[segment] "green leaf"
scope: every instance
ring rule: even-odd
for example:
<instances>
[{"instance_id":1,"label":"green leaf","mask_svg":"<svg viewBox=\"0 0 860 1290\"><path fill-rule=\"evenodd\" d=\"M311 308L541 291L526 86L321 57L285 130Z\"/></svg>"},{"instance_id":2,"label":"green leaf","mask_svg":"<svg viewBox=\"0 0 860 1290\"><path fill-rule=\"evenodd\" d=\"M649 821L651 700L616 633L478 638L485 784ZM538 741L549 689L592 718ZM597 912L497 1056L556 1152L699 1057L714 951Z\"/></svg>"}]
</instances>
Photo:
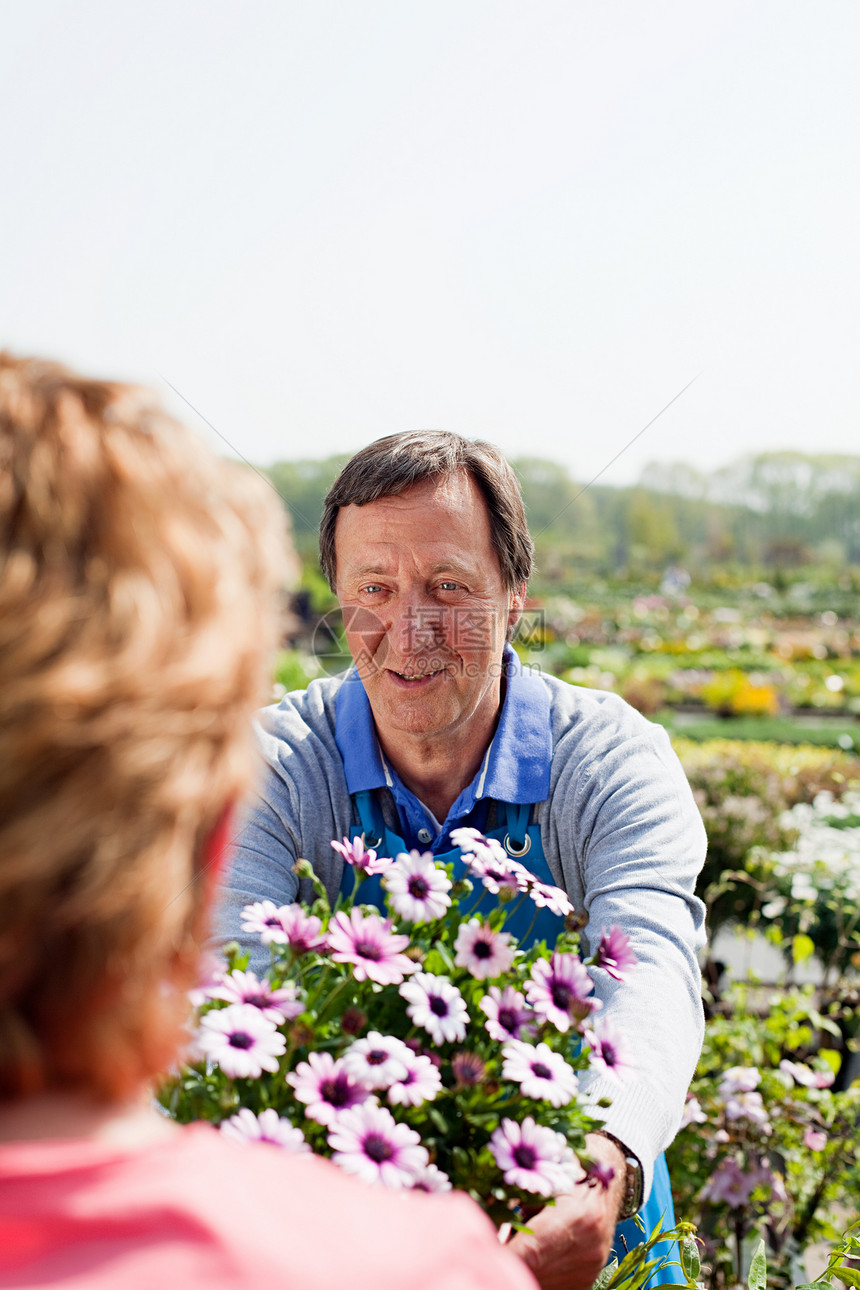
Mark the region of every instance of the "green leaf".
<instances>
[{"instance_id":1,"label":"green leaf","mask_svg":"<svg viewBox=\"0 0 860 1290\"><path fill-rule=\"evenodd\" d=\"M623 1263L608 1286L615 1290L642 1290L653 1274L657 1269L663 1266L663 1259L657 1258L643 1263L641 1266L625 1275Z\"/></svg>"},{"instance_id":2,"label":"green leaf","mask_svg":"<svg viewBox=\"0 0 860 1290\"><path fill-rule=\"evenodd\" d=\"M447 1121L441 1112L435 1107L428 1107L428 1116L433 1124L441 1134L448 1136L449 1128Z\"/></svg>"},{"instance_id":3,"label":"green leaf","mask_svg":"<svg viewBox=\"0 0 860 1290\"><path fill-rule=\"evenodd\" d=\"M751 1262L748 1279L749 1290L766 1290L767 1272L767 1265L764 1239L761 1239L755 1251Z\"/></svg>"},{"instance_id":4,"label":"green leaf","mask_svg":"<svg viewBox=\"0 0 860 1290\"><path fill-rule=\"evenodd\" d=\"M682 1270L687 1282L696 1282L700 1272L700 1259L698 1245L695 1237L691 1236L683 1240L680 1246L681 1262Z\"/></svg>"},{"instance_id":5,"label":"green leaf","mask_svg":"<svg viewBox=\"0 0 860 1290\"><path fill-rule=\"evenodd\" d=\"M606 1265L593 1284L592 1290L604 1290L614 1275L618 1265L617 1258L613 1257Z\"/></svg>"},{"instance_id":6,"label":"green leaf","mask_svg":"<svg viewBox=\"0 0 860 1290\"><path fill-rule=\"evenodd\" d=\"M796 964L801 964L811 958L815 950L815 945L812 939L807 935L802 933L795 935L792 939L792 956Z\"/></svg>"},{"instance_id":7,"label":"green leaf","mask_svg":"<svg viewBox=\"0 0 860 1290\"><path fill-rule=\"evenodd\" d=\"M841 1053L834 1049L824 1048L819 1048L818 1052L818 1056L823 1058L834 1074L838 1073L842 1060Z\"/></svg>"},{"instance_id":8,"label":"green leaf","mask_svg":"<svg viewBox=\"0 0 860 1290\"><path fill-rule=\"evenodd\" d=\"M860 1270L841 1265L828 1268L828 1273L842 1281L849 1286L856 1288L860 1288Z\"/></svg>"}]
</instances>

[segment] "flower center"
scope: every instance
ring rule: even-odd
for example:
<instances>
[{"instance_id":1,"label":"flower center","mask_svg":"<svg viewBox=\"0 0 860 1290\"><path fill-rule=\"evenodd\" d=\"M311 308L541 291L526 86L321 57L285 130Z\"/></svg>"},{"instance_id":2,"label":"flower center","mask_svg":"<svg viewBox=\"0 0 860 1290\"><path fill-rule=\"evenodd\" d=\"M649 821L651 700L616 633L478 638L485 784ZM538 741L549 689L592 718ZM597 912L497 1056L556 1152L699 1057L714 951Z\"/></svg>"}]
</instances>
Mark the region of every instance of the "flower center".
<instances>
[{"instance_id":1,"label":"flower center","mask_svg":"<svg viewBox=\"0 0 860 1290\"><path fill-rule=\"evenodd\" d=\"M441 1017L447 1016L449 1011L448 1006L445 1000L438 996L434 996L429 999L429 1006L434 1015Z\"/></svg>"},{"instance_id":2,"label":"flower center","mask_svg":"<svg viewBox=\"0 0 860 1290\"><path fill-rule=\"evenodd\" d=\"M508 1007L500 1009L498 1013L498 1024L510 1034L515 1035L519 1027L519 1023L518 1014L515 1009Z\"/></svg>"},{"instance_id":3,"label":"flower center","mask_svg":"<svg viewBox=\"0 0 860 1290\"><path fill-rule=\"evenodd\" d=\"M389 1141L379 1133L369 1133L364 1141L364 1153L369 1159L378 1164L391 1160L396 1152Z\"/></svg>"},{"instance_id":4,"label":"flower center","mask_svg":"<svg viewBox=\"0 0 860 1290\"><path fill-rule=\"evenodd\" d=\"M253 1038L245 1032L235 1032L229 1036L229 1045L234 1048L242 1050L247 1050L252 1048L254 1043Z\"/></svg>"},{"instance_id":5,"label":"flower center","mask_svg":"<svg viewBox=\"0 0 860 1290\"><path fill-rule=\"evenodd\" d=\"M521 1168L529 1170L533 1169L537 1161L537 1153L531 1146L521 1143L513 1149L512 1155L517 1165Z\"/></svg>"},{"instance_id":6,"label":"flower center","mask_svg":"<svg viewBox=\"0 0 860 1290\"><path fill-rule=\"evenodd\" d=\"M425 899L429 893L430 889L428 881L424 877L416 875L411 878L408 885L409 894L414 898L421 900Z\"/></svg>"},{"instance_id":7,"label":"flower center","mask_svg":"<svg viewBox=\"0 0 860 1290\"><path fill-rule=\"evenodd\" d=\"M607 1066L614 1067L617 1063L617 1054L612 1044L604 1040L600 1045L600 1055Z\"/></svg>"},{"instance_id":8,"label":"flower center","mask_svg":"<svg viewBox=\"0 0 860 1290\"><path fill-rule=\"evenodd\" d=\"M388 1053L384 1050L376 1049L368 1053L366 1059L368 1065L375 1066L380 1066L384 1064L388 1057Z\"/></svg>"},{"instance_id":9,"label":"flower center","mask_svg":"<svg viewBox=\"0 0 860 1290\"><path fill-rule=\"evenodd\" d=\"M539 1062L534 1062L531 1066L532 1073L539 1078L543 1079L547 1079L551 1077L551 1069L543 1063Z\"/></svg>"},{"instance_id":10,"label":"flower center","mask_svg":"<svg viewBox=\"0 0 860 1290\"><path fill-rule=\"evenodd\" d=\"M270 996L263 993L256 993L254 994L248 994L243 997L243 1002L261 1009L268 1007L270 1004Z\"/></svg>"},{"instance_id":11,"label":"flower center","mask_svg":"<svg viewBox=\"0 0 860 1290\"><path fill-rule=\"evenodd\" d=\"M488 942L484 940L477 940L473 947L473 954L475 958L480 959L487 960L492 957L492 948Z\"/></svg>"},{"instance_id":12,"label":"flower center","mask_svg":"<svg viewBox=\"0 0 860 1290\"><path fill-rule=\"evenodd\" d=\"M350 1084L340 1075L332 1079L323 1080L320 1085L320 1094L323 1100L335 1107L342 1107L349 1106L351 1102Z\"/></svg>"},{"instance_id":13,"label":"flower center","mask_svg":"<svg viewBox=\"0 0 860 1290\"><path fill-rule=\"evenodd\" d=\"M560 1010L565 1012L569 1010L572 998L572 991L567 985L557 980L553 980L551 991L552 1003Z\"/></svg>"},{"instance_id":14,"label":"flower center","mask_svg":"<svg viewBox=\"0 0 860 1290\"><path fill-rule=\"evenodd\" d=\"M380 961L383 957L381 949L378 944L368 941L359 941L355 943L355 952L362 958L373 961Z\"/></svg>"}]
</instances>

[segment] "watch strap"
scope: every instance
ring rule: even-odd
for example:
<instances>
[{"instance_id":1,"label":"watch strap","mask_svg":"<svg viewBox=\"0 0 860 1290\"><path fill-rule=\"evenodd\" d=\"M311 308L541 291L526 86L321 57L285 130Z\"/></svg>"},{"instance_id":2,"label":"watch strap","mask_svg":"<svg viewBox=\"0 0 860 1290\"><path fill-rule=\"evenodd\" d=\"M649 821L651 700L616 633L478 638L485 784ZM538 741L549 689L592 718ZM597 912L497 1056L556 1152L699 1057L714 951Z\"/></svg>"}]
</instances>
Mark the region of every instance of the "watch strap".
<instances>
[{"instance_id":1,"label":"watch strap","mask_svg":"<svg viewBox=\"0 0 860 1290\"><path fill-rule=\"evenodd\" d=\"M625 1188L621 1206L619 1212L619 1220L623 1220L633 1217L643 1205L644 1180L641 1162L617 1137L605 1130L599 1130L600 1134L608 1139L618 1148L625 1160L626 1170Z\"/></svg>"}]
</instances>

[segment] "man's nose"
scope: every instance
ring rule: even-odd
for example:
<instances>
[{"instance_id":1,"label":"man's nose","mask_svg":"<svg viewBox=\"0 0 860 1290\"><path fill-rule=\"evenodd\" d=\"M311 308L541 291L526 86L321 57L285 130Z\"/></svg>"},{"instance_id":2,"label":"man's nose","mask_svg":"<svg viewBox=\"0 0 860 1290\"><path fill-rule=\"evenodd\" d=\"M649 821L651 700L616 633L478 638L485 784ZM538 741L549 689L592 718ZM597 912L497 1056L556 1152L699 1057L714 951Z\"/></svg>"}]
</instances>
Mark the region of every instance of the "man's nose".
<instances>
[{"instance_id":1,"label":"man's nose","mask_svg":"<svg viewBox=\"0 0 860 1290\"><path fill-rule=\"evenodd\" d=\"M388 636L392 646L402 658L416 657L437 645L443 636L443 621L441 608L424 596L415 593L398 598Z\"/></svg>"}]
</instances>

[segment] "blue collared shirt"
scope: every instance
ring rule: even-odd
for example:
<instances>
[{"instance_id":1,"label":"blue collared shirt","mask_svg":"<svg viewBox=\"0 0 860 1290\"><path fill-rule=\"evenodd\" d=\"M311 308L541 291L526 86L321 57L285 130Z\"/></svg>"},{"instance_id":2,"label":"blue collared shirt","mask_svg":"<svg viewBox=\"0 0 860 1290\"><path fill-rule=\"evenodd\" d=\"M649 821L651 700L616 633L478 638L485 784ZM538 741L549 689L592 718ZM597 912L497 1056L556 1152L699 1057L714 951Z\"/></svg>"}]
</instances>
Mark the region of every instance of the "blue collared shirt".
<instances>
[{"instance_id":1,"label":"blue collared shirt","mask_svg":"<svg viewBox=\"0 0 860 1290\"><path fill-rule=\"evenodd\" d=\"M552 748L549 691L539 676L524 670L511 646L506 644L504 656L506 687L497 727L478 772L453 803L441 826L431 811L405 786L392 765L386 760L378 743L369 700L357 672L353 668L337 695L335 737L350 794L387 787L395 798L405 846L439 853L448 849L451 829L473 824L473 816L483 824L484 803L489 800L519 804L543 802L549 795Z\"/></svg>"}]
</instances>

